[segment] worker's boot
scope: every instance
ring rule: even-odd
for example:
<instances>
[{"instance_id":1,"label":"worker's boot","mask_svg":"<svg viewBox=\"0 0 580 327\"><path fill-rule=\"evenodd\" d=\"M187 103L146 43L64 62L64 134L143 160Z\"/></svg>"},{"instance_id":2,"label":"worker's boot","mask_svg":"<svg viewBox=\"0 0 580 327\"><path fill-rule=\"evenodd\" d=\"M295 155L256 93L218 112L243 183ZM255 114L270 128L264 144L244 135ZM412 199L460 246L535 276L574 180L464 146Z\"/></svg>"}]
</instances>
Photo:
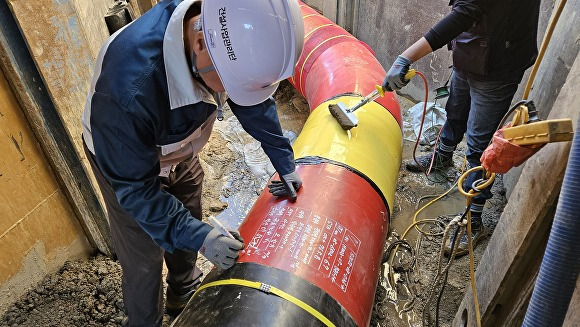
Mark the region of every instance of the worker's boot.
<instances>
[{"instance_id":1,"label":"worker's boot","mask_svg":"<svg viewBox=\"0 0 580 327\"><path fill-rule=\"evenodd\" d=\"M167 314L173 317L175 317L181 313L185 307L189 300L193 295L197 289L197 287L191 290L184 294L179 295L175 293L171 290L171 287L167 287L166 302L165 306Z\"/></svg>"},{"instance_id":2,"label":"worker's boot","mask_svg":"<svg viewBox=\"0 0 580 327\"><path fill-rule=\"evenodd\" d=\"M447 152L440 149L442 148L438 148L434 154L434 159L433 165L431 171L438 171L440 172L445 170L448 168L453 167L453 159L452 161L453 152ZM433 154L430 154L417 157L417 162L413 159L408 160L406 163L406 169L412 172L419 172L428 171L433 157Z\"/></svg>"},{"instance_id":3,"label":"worker's boot","mask_svg":"<svg viewBox=\"0 0 580 327\"><path fill-rule=\"evenodd\" d=\"M488 235L488 231L482 222L481 212L472 212L471 223L472 244L473 250L480 241L484 239ZM467 230L459 241L460 242L457 248L454 253L456 258L468 254L469 252L468 236ZM448 256L451 252L451 246L453 243L454 234L450 234L448 238L445 240L445 244L444 253Z\"/></svg>"}]
</instances>

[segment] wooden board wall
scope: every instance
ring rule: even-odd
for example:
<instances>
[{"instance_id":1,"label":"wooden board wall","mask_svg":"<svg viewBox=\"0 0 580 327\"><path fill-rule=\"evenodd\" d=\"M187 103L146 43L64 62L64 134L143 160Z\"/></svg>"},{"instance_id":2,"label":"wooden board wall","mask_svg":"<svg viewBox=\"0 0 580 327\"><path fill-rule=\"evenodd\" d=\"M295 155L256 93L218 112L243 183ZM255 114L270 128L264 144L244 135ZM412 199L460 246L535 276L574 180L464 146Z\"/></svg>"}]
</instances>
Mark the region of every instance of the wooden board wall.
<instances>
[{"instance_id":1,"label":"wooden board wall","mask_svg":"<svg viewBox=\"0 0 580 327\"><path fill-rule=\"evenodd\" d=\"M112 1L100 0L96 1L68 0L27 2L23 1L7 0L2 6L8 7L10 14L2 13L4 20L15 20L24 39L21 43L29 49L28 53L22 53L22 46L8 25L2 27L3 37L0 54L8 61L1 64L2 68L9 72L9 79L17 93L19 101L24 104L25 111L53 166L60 175L58 180L66 186L69 198L93 244L104 254L112 254L109 232L102 205L95 198L98 191L82 149L80 117L82 113L95 60L101 45L107 38L108 34L103 17ZM37 88L49 96L49 104L42 100L40 105L34 94L37 90L31 87L40 82L37 78L29 78L32 72L40 77L42 87ZM30 57L29 62L22 60L23 55Z\"/></svg>"},{"instance_id":2,"label":"wooden board wall","mask_svg":"<svg viewBox=\"0 0 580 327\"><path fill-rule=\"evenodd\" d=\"M88 256L92 250L63 190L58 184L31 130L23 113L9 87L4 75L0 72L0 257L0 314L5 311L7 305L11 303L43 278L48 273L58 270L66 260Z\"/></svg>"},{"instance_id":3,"label":"wooden board wall","mask_svg":"<svg viewBox=\"0 0 580 327\"><path fill-rule=\"evenodd\" d=\"M101 0L97 1L73 0L71 2L74 8L74 13L76 13L79 33L82 33L92 58L92 65L93 65L102 44L109 36L103 18L109 7L114 1L109 0L105 1ZM74 20L73 16L69 18Z\"/></svg>"},{"instance_id":4,"label":"wooden board wall","mask_svg":"<svg viewBox=\"0 0 580 327\"><path fill-rule=\"evenodd\" d=\"M82 154L81 134L82 130L80 119L88 91L89 82L93 72L94 63L98 50L108 36L103 17L112 1L98 1L46 0L28 1L8 0L9 4L13 14L24 36L33 58L66 129L76 147L78 153Z\"/></svg>"}]
</instances>

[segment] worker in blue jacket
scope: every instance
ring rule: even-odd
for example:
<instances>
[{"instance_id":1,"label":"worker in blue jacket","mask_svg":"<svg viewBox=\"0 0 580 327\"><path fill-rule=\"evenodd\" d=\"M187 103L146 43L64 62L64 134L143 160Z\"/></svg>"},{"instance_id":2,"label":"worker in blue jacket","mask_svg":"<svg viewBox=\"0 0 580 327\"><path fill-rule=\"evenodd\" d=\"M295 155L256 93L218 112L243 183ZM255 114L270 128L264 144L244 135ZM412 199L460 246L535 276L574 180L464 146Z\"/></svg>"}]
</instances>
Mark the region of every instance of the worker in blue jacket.
<instances>
[{"instance_id":1,"label":"worker in blue jacket","mask_svg":"<svg viewBox=\"0 0 580 327\"><path fill-rule=\"evenodd\" d=\"M446 105L447 120L444 124L436 151L433 155L421 156L417 158L418 163L411 161L406 164L407 169L415 172L426 171L433 160L433 170L443 170L453 166L452 155L465 133L467 146L466 157L470 168L480 166L481 155L488 145L501 120L508 110L515 93L526 69L533 64L537 56L537 35L540 0L514 0L510 1L490 0L451 0L452 11L428 31L426 35L408 48L396 59L387 73L382 86L390 90L399 90L409 82L404 77L412 63L426 55L448 44L453 52L453 71L451 76L450 95ZM489 186L476 197L470 207L472 221L471 225L474 246L488 234L482 220L482 211L487 199L493 197ZM480 171L470 174L466 179L464 187L466 191L472 189L473 183L482 178ZM460 256L468 253L467 235L461 239L456 255ZM446 253L450 251L451 240L447 240Z\"/></svg>"},{"instance_id":2,"label":"worker in blue jacket","mask_svg":"<svg viewBox=\"0 0 580 327\"><path fill-rule=\"evenodd\" d=\"M85 150L106 204L115 250L123 271L123 300L128 319L123 324L127 326L161 326L163 314L162 266L164 258L168 269L166 310L173 314L180 312L200 283L201 272L195 265L198 251L219 268L226 269L233 265L244 245L237 232L233 232L236 240L223 235L210 225L201 221L201 202L203 172L197 155L209 139L215 120L220 118L225 100L245 130L259 141L282 180L270 184L270 191L276 196L287 196L295 200L302 182L296 172L291 145L283 135L272 96L280 81L291 76L303 46L303 22L296 0L264 0L245 2L230 0L166 0L159 3L137 20L112 35L100 51L82 119Z\"/></svg>"}]
</instances>

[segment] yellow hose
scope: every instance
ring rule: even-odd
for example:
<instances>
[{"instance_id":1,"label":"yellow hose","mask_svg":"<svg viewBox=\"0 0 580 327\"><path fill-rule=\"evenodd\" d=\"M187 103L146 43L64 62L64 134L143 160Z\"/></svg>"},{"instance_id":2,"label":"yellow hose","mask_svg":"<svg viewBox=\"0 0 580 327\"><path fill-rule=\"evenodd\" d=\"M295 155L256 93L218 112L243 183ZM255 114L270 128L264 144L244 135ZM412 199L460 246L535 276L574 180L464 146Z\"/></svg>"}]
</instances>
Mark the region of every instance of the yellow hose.
<instances>
[{"instance_id":1,"label":"yellow hose","mask_svg":"<svg viewBox=\"0 0 580 327\"><path fill-rule=\"evenodd\" d=\"M565 5L568 0L560 0L560 2L553 17L550 22L548 29L542 42L542 44L536 60L529 76L524 92L523 96L523 100L527 100L533 84L537 71L542 60L555 28L556 24Z\"/></svg>"},{"instance_id":2,"label":"yellow hose","mask_svg":"<svg viewBox=\"0 0 580 327\"><path fill-rule=\"evenodd\" d=\"M524 90L523 99L527 100L540 64L543 58L552 36L554 30L565 5L568 0L560 0L555 13L551 20L543 40L536 60L533 66ZM468 209L467 217L468 243L470 262L470 276L476 314L477 326L481 327L481 318L475 282L474 269L474 258L471 233L471 216ZM420 232L424 232L417 225L432 222L436 222L436 219L425 219L417 221L417 217L420 212L449 193L453 187L448 190L416 211L413 218L413 222L402 235L401 239L404 239L408 232L414 227ZM462 174L457 183L460 193L466 197L467 208L469 207L473 198L480 193L471 191L465 192L461 186L466 176L475 171L484 169L480 166L471 169ZM495 174L491 174L487 182L480 186L480 189L488 187L492 183L495 178ZM391 266L398 248L398 245L393 252L390 262L390 268Z\"/></svg>"},{"instance_id":3,"label":"yellow hose","mask_svg":"<svg viewBox=\"0 0 580 327\"><path fill-rule=\"evenodd\" d=\"M567 0L560 0L555 13L551 20L547 31L543 40L536 60L527 81L523 96L523 100L527 100L540 64L546 51L556 25L562 12ZM476 314L477 327L481 327L481 317L475 281L474 269L474 256L472 243L471 224L471 215L468 209L467 219L468 239L468 245L470 261L470 276ZM479 166L471 169L464 173L460 178L457 185L459 190L466 198L467 206L469 207L473 198L480 193L476 193L471 190L469 192L465 192L462 187L462 183L466 176L470 173L477 170L483 170L483 167ZM487 188L492 183L495 178L494 172L485 183L477 188Z\"/></svg>"},{"instance_id":4,"label":"yellow hose","mask_svg":"<svg viewBox=\"0 0 580 327\"><path fill-rule=\"evenodd\" d=\"M470 261L470 276L475 308L477 326L481 327L481 316L480 312L474 273L475 268L471 228L471 217L470 210L467 210L467 223L468 245ZM465 179L469 174L484 169L481 165L470 169L463 174L458 180L457 185L459 192L466 197L466 207L469 208L473 198L481 192L476 192L472 189L467 192L463 189L463 183ZM488 171L489 176L484 176L488 179L481 185L476 187L481 190L490 186L495 179L495 173L489 173Z\"/></svg>"},{"instance_id":5,"label":"yellow hose","mask_svg":"<svg viewBox=\"0 0 580 327\"><path fill-rule=\"evenodd\" d=\"M418 214L425 209L441 199L447 195L455 188L455 184L445 192L439 195L435 198L416 211L413 217L413 222L404 232L401 236L401 239L404 240L406 236L414 226L419 233L428 234L420 228L417 225L431 223L436 224L438 220L436 219L427 219L417 220ZM392 285L394 285L394 278L392 274L392 270L393 262L399 247L399 245L395 246L395 247L389 262L389 271L388 275ZM462 175L466 166L466 157L464 156L461 171Z\"/></svg>"}]
</instances>

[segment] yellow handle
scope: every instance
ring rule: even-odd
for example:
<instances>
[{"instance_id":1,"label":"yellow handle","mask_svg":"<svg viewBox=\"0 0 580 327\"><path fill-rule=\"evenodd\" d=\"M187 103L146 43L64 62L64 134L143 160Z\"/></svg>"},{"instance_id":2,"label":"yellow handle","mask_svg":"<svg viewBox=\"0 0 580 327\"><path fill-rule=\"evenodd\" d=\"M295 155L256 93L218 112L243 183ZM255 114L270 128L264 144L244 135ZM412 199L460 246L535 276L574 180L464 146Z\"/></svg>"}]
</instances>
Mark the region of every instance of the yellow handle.
<instances>
[{"instance_id":1,"label":"yellow handle","mask_svg":"<svg viewBox=\"0 0 580 327\"><path fill-rule=\"evenodd\" d=\"M385 90L381 85L377 85L375 86L376 90L381 97L384 97L385 91Z\"/></svg>"},{"instance_id":2,"label":"yellow handle","mask_svg":"<svg viewBox=\"0 0 580 327\"><path fill-rule=\"evenodd\" d=\"M520 105L516 110L514 116L512 120L512 127L525 124L529 122L529 116L528 107L524 105Z\"/></svg>"},{"instance_id":3,"label":"yellow handle","mask_svg":"<svg viewBox=\"0 0 580 327\"><path fill-rule=\"evenodd\" d=\"M416 75L416 71L413 69L409 69L407 73L406 73L404 77L406 80L410 80L412 78ZM376 85L376 87L375 87L381 97L384 97L385 91L385 89L380 85Z\"/></svg>"},{"instance_id":4,"label":"yellow handle","mask_svg":"<svg viewBox=\"0 0 580 327\"><path fill-rule=\"evenodd\" d=\"M412 78L416 75L416 71L413 69L409 69L405 76L403 77L407 80L410 80Z\"/></svg>"}]
</instances>

